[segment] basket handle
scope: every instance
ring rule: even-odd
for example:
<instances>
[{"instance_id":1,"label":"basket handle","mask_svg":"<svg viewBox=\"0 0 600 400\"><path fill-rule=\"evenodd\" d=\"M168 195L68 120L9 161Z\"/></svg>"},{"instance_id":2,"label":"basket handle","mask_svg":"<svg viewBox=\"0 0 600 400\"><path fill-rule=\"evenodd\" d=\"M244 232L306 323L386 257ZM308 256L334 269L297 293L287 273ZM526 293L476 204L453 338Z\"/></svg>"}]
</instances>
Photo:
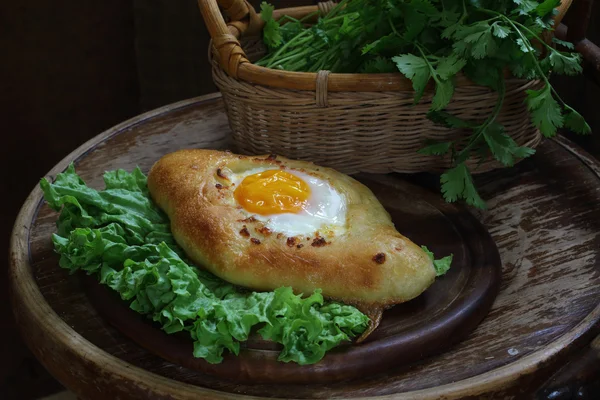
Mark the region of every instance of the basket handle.
<instances>
[{"instance_id":1,"label":"basket handle","mask_svg":"<svg viewBox=\"0 0 600 400\"><path fill-rule=\"evenodd\" d=\"M561 0L561 2L556 9L558 11L556 15L554 17L554 27L556 28L560 24L566 13L570 7L573 0Z\"/></svg>"},{"instance_id":2,"label":"basket handle","mask_svg":"<svg viewBox=\"0 0 600 400\"><path fill-rule=\"evenodd\" d=\"M219 54L219 61L222 68L232 77L237 78L239 66L243 63L249 62L237 38L247 31L260 31L263 25L259 15L256 12L252 5L246 0L198 0L198 5L212 40L212 44ZM230 23L226 24L219 6L223 8L226 14L231 18Z\"/></svg>"}]
</instances>

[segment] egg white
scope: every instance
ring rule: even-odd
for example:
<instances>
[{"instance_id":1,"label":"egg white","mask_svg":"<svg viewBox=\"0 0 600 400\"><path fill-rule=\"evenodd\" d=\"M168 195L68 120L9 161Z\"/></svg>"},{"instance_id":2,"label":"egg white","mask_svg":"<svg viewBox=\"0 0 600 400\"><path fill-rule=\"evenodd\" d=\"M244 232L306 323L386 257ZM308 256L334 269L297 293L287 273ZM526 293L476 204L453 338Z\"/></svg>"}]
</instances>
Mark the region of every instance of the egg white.
<instances>
[{"instance_id":1,"label":"egg white","mask_svg":"<svg viewBox=\"0 0 600 400\"><path fill-rule=\"evenodd\" d=\"M298 213L288 213L264 215L249 213L243 208L244 212L260 221L273 232L285 234L289 237L296 236L313 236L318 232L321 237L328 237L340 234L345 230L347 205L343 196L339 193L325 180L296 170L286 169L286 172L291 173L301 179L309 186L311 193L304 207ZM258 167L239 173L232 173L229 178L236 189L246 176L270 170L278 170L278 168L268 167Z\"/></svg>"}]
</instances>

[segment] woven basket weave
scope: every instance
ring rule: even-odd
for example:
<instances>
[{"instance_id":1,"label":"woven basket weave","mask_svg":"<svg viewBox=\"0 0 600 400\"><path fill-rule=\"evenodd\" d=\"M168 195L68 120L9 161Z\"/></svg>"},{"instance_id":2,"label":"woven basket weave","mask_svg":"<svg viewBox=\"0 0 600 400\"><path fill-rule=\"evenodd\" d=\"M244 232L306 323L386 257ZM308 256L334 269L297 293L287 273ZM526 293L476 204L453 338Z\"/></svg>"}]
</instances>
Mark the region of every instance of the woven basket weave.
<instances>
[{"instance_id":1,"label":"woven basket weave","mask_svg":"<svg viewBox=\"0 0 600 400\"><path fill-rule=\"evenodd\" d=\"M300 73L268 69L251 64L263 55L265 50L260 40L260 34L263 24L251 5L242 0L200 0L200 8L212 38L209 54L212 62L213 79L223 96L237 152L249 154L276 154L332 167L349 174L364 172L374 173L440 171L452 166L449 158L422 155L417 153L427 139L446 141L464 139L470 132L436 125L426 118L433 94L429 89L418 104L413 105L414 93L411 82L399 74L329 74L326 70L318 73ZM507 79L505 102L497 121L504 125L508 134L520 145L536 147L541 139L540 132L532 125L524 101L526 89L539 89L543 84L537 81ZM447 110L460 117L482 121L491 114L498 95L488 88L476 85L461 76L457 81L454 96ZM276 16L287 15L302 17L317 10L317 7L297 7L276 11ZM500 167L499 163L490 158L475 168L479 160L469 160L475 174ZM318 5L321 13L327 12L334 3L329 2ZM218 5L224 8L231 20L226 26ZM563 11L556 18L562 18Z\"/></svg>"}]
</instances>

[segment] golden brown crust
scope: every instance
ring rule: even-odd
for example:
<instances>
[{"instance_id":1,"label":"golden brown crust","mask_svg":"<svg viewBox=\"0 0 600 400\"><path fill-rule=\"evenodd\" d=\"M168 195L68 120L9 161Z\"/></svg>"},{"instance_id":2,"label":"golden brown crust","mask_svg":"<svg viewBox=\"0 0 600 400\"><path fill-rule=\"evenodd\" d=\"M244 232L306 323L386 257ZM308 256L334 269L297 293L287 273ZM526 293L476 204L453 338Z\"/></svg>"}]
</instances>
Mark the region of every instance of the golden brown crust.
<instances>
[{"instance_id":1,"label":"golden brown crust","mask_svg":"<svg viewBox=\"0 0 600 400\"><path fill-rule=\"evenodd\" d=\"M434 281L435 273L431 260L419 247L396 231L388 214L369 189L357 181L334 170L317 166L311 163L270 156L239 156L231 153L208 150L183 150L163 156L152 168L148 177L148 186L153 198L171 219L171 227L176 240L192 260L229 282L257 290L271 290L283 286L292 286L297 293L309 293L320 287L325 296L354 304L388 306L409 300L419 295ZM272 232L259 221L248 215L235 202L232 195L234 188L228 178L229 174L255 168L259 166L274 166L299 170L327 180L347 201L346 232L333 237L288 237L277 232Z\"/></svg>"}]
</instances>

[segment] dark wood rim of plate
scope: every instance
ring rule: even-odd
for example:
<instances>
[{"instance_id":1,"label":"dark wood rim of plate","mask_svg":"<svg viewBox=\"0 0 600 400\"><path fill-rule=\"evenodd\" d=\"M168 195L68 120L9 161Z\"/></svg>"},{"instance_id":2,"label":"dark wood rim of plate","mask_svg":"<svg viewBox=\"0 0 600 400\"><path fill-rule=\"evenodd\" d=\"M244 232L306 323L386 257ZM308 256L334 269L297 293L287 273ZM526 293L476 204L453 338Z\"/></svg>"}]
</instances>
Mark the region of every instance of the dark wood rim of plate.
<instances>
[{"instance_id":1,"label":"dark wood rim of plate","mask_svg":"<svg viewBox=\"0 0 600 400\"><path fill-rule=\"evenodd\" d=\"M35 185L16 218L10 244L9 259L9 274L11 302L18 325L32 332L23 331L23 336L38 359L48 360L32 342L34 336L44 335L47 341L47 348L78 361L79 365L84 365L99 371L104 365L111 365L111 370L103 379L107 382L117 384L130 381L136 382L136 387L159 398L187 398L208 397L216 399L232 399L237 398L254 399L263 398L224 392L177 381L148 371L128 363L93 344L72 328L54 311L46 301L35 281L29 257L29 238L32 225L41 204L42 194L40 187ZM420 399L456 399L475 395L504 387L520 377L530 374L568 350L569 345L583 336L600 321L600 304L578 324L565 334L532 353L502 367L462 380L421 390L377 397L377 399L398 398L415 400ZM216 93L182 101L144 113L113 127L84 143L55 165L45 176L54 176L66 168L70 162L76 160L111 138L137 125L166 113L220 100L221 95ZM571 153L600 179L600 164L584 151L573 146L569 139L559 136L551 139ZM63 382L73 379L66 374L56 377Z\"/></svg>"},{"instance_id":2,"label":"dark wood rim of plate","mask_svg":"<svg viewBox=\"0 0 600 400\"><path fill-rule=\"evenodd\" d=\"M391 320L397 324L411 323L402 319L417 317L424 312L428 317L389 336L378 337L377 330L364 343L341 346L328 352L322 360L312 365L302 365L277 361L278 349L269 348L258 339L249 341L247 347L243 345L239 355L225 354L221 364L211 364L202 359L193 357L192 340L186 335L168 335L155 324L133 311L110 289L98 283L96 278L82 274L84 287L92 304L105 319L127 337L149 351L175 364L218 377L241 383L324 383L370 376L406 365L442 351L465 338L478 325L488 312L498 292L501 278L501 263L498 249L485 227L463 207L447 204L440 197L418 187L389 176L361 175L359 179L370 187L377 187L389 193L394 190L411 195L415 203L419 202L441 214L438 220L448 224L450 229L469 250L458 263L454 263L452 272L440 279L447 279L442 283L437 281L423 294L411 302L397 305L383 315L382 325ZM426 301L427 306L407 314L397 313L428 296L435 300L436 290L448 290L444 304L434 304L432 300ZM453 240L442 236L438 240Z\"/></svg>"}]
</instances>

